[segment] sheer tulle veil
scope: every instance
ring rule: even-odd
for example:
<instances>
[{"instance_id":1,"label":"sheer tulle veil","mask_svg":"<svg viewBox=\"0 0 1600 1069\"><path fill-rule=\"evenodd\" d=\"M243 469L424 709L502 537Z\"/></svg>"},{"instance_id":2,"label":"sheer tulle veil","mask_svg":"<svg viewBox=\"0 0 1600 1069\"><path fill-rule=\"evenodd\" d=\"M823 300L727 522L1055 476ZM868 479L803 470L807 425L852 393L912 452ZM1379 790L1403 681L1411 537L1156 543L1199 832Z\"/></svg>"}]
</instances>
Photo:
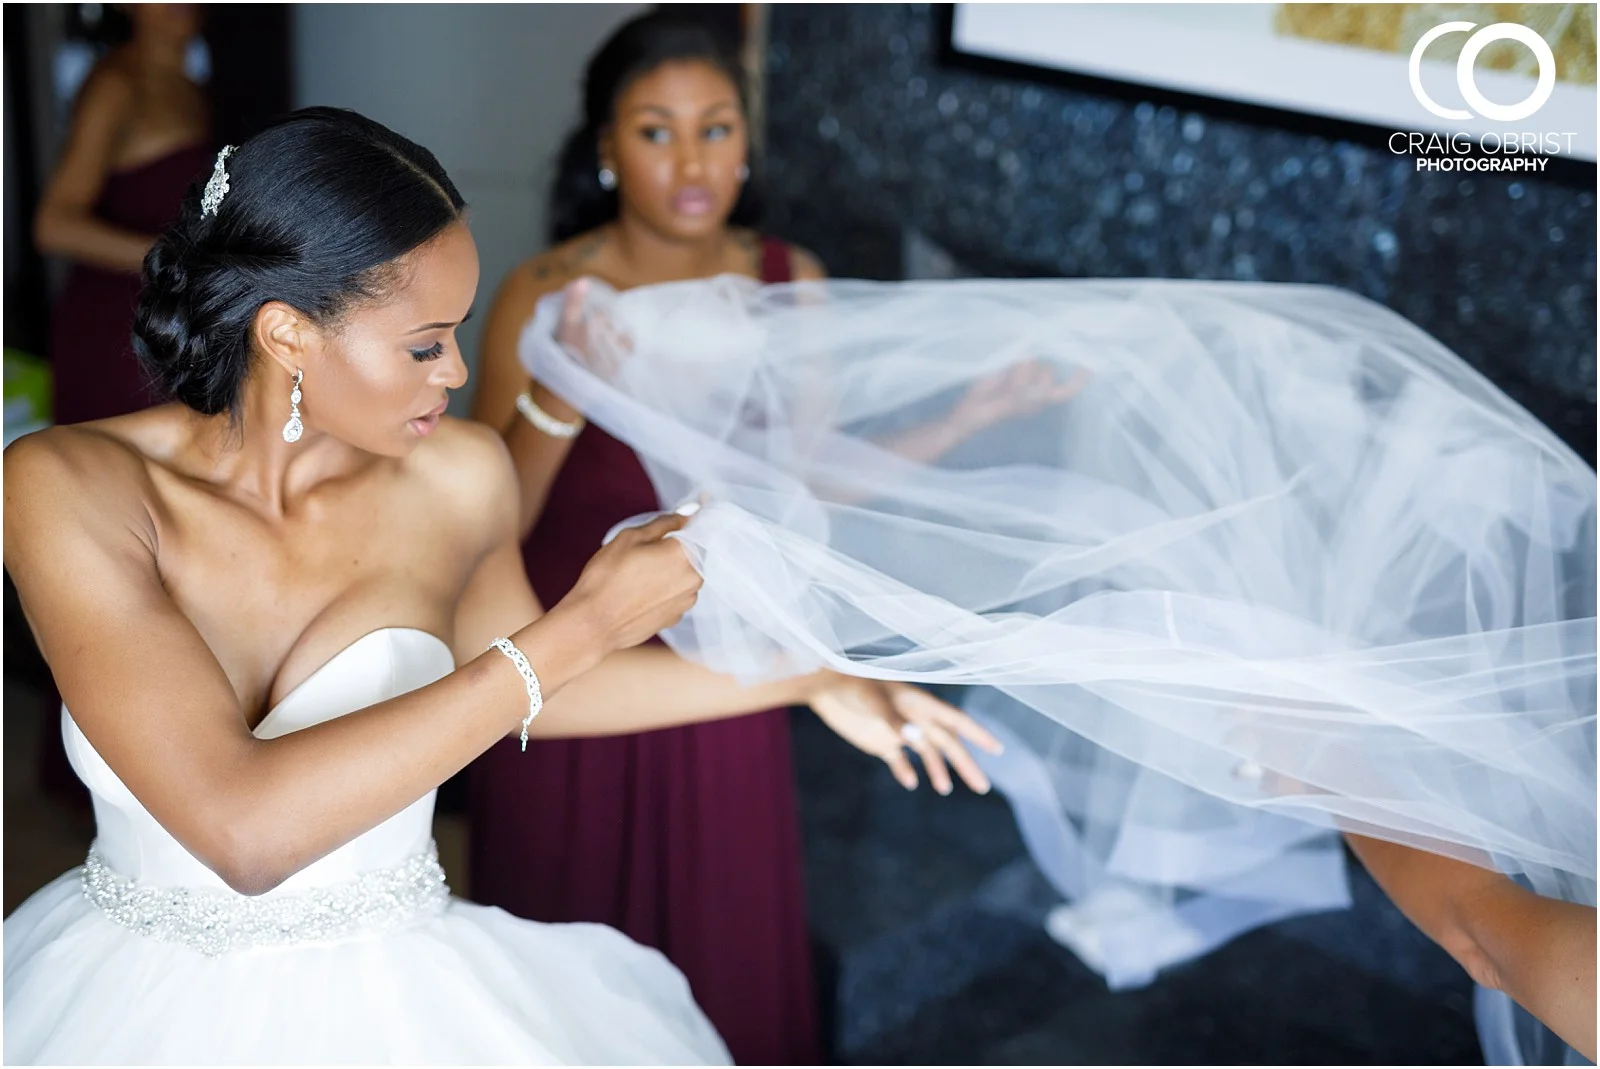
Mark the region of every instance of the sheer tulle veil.
<instances>
[{"instance_id":1,"label":"sheer tulle veil","mask_svg":"<svg viewBox=\"0 0 1600 1069\"><path fill-rule=\"evenodd\" d=\"M698 493L710 502L681 535L707 580L698 605L666 638L683 655L751 680L825 665L861 675L964 688L964 703L1011 744L987 766L1011 802L1033 855L1072 906L1055 932L1116 985L1134 984L1257 923L1346 902L1338 829L1404 842L1515 874L1543 893L1590 904L1596 900L1595 473L1536 420L1431 337L1379 304L1326 287L1164 281L828 282L766 287L726 277L616 293L592 281L563 321L563 295L546 299L521 340L526 367L640 454L666 505ZM1028 405L990 423L971 415L996 382L1080 383L1070 399Z\"/></svg>"}]
</instances>

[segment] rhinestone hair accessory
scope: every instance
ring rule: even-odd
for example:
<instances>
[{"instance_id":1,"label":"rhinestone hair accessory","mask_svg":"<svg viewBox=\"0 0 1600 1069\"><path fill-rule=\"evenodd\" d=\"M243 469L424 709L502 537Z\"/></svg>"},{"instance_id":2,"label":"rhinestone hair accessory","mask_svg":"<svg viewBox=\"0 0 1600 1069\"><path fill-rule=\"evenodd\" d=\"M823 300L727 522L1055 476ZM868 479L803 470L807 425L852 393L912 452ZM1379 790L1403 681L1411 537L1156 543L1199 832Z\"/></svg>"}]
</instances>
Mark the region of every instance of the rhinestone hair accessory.
<instances>
[{"instance_id":1,"label":"rhinestone hair accessory","mask_svg":"<svg viewBox=\"0 0 1600 1069\"><path fill-rule=\"evenodd\" d=\"M218 152L212 174L205 186L201 200L201 213L203 217L216 215L223 199L230 189L229 176L225 167L225 161L235 150L235 146L227 145Z\"/></svg>"},{"instance_id":2,"label":"rhinestone hair accessory","mask_svg":"<svg viewBox=\"0 0 1600 1069\"><path fill-rule=\"evenodd\" d=\"M496 638L489 648L497 650L510 659L523 680L529 699L529 713L521 724L521 748L525 752L528 740L528 730L531 723L541 710L543 702L540 682L524 654L506 638Z\"/></svg>"}]
</instances>

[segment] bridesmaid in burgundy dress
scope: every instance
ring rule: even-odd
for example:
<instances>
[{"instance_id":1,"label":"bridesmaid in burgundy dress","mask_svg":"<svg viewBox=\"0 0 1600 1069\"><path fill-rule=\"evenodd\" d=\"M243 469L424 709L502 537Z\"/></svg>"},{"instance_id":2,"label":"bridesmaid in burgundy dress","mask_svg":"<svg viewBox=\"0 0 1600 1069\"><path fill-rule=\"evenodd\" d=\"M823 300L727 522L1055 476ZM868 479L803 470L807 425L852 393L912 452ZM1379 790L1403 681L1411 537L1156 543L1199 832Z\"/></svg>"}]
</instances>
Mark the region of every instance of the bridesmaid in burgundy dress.
<instances>
[{"instance_id":1,"label":"bridesmaid in burgundy dress","mask_svg":"<svg viewBox=\"0 0 1600 1069\"><path fill-rule=\"evenodd\" d=\"M520 754L515 743L490 750L471 768L471 896L542 921L601 921L663 951L688 977L694 994L741 1064L808 1064L820 1055L802 879L802 862L786 711L771 712L631 736L539 743ZM568 590L608 529L622 518L662 507L636 455L537 383L530 396L547 423L544 432L517 414L516 401L531 385L516 356L516 338L539 298L584 275L621 288L735 272L771 282L824 277L811 255L736 225L749 217L746 127L737 62L707 30L667 15L645 16L623 28L591 59L585 84L587 122L566 144L552 198L552 235L561 244L516 268L500 288L488 326L474 416L504 429L522 480L526 567L541 601L551 605ZM560 437L563 422L582 433Z\"/></svg>"},{"instance_id":2,"label":"bridesmaid in burgundy dress","mask_svg":"<svg viewBox=\"0 0 1600 1069\"><path fill-rule=\"evenodd\" d=\"M209 170L208 111L203 93L184 73L185 54L199 24L195 5L127 5L133 39L107 54L91 73L79 95L64 155L41 199L34 227L40 252L69 259L73 265L53 311L51 343L56 423L73 423L125 414L154 403L129 343L142 259L158 233L172 221L189 183Z\"/></svg>"}]
</instances>

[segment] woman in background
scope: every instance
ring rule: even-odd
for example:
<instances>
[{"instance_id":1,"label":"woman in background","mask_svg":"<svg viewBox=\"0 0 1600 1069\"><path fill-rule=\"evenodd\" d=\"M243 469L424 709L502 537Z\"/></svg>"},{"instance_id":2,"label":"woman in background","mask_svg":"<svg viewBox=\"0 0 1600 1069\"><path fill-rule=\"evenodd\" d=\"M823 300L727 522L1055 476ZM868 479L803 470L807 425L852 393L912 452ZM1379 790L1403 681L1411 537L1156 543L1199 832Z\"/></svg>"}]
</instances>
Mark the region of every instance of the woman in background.
<instances>
[{"instance_id":1,"label":"woman in background","mask_svg":"<svg viewBox=\"0 0 1600 1069\"><path fill-rule=\"evenodd\" d=\"M680 968L739 1063L814 1064L820 1053L807 930L787 712L776 709L751 716L615 737L540 741L522 755L514 745L491 748L471 769L471 895L533 920L604 922L663 952ZM705 26L663 11L628 22L592 56L585 77L584 123L565 143L551 200L552 248L519 265L499 288L488 325L474 417L505 432L520 481L524 561L533 587L547 605L569 590L608 529L623 518L662 507L637 456L527 375L517 360L517 340L540 298L585 275L620 289L732 273L775 283L824 277L812 255L747 228L754 217L742 78L733 49ZM929 777L941 792L950 791L949 775L935 757Z\"/></svg>"},{"instance_id":2,"label":"woman in background","mask_svg":"<svg viewBox=\"0 0 1600 1069\"><path fill-rule=\"evenodd\" d=\"M210 163L208 107L203 92L185 74L185 55L200 26L196 5L127 5L133 35L98 62L79 94L65 152L42 197L35 220L35 241L41 253L69 259L73 265L53 312L50 356L54 367L55 423L74 423L120 415L153 403L129 340L141 264L159 232L176 217L183 193Z\"/></svg>"},{"instance_id":3,"label":"woman in background","mask_svg":"<svg viewBox=\"0 0 1600 1069\"><path fill-rule=\"evenodd\" d=\"M496 746L474 764L470 778L472 896L530 919L605 922L662 951L680 968L739 1063L804 1065L820 1058L787 715L776 709L753 716L627 736L540 743L525 755ZM772 283L823 279L824 271L812 255L747 228L753 220L746 110L739 65L730 47L704 26L666 10L625 24L592 58L585 76L585 121L563 148L550 210L554 247L517 267L500 287L488 324L474 416L504 432L520 478L524 560L533 586L545 600L561 596L614 522L662 506L637 455L528 375L518 362L518 340L539 299L586 275L619 290L731 273ZM1054 382L1040 367L979 382L944 428L912 428L889 445L907 458L930 459L991 423L1065 400L1082 384ZM983 774L940 738L907 738L940 793L952 791L947 754L967 783L986 791ZM909 763L890 763L903 787L917 785ZM838 731L827 703L814 707Z\"/></svg>"}]
</instances>

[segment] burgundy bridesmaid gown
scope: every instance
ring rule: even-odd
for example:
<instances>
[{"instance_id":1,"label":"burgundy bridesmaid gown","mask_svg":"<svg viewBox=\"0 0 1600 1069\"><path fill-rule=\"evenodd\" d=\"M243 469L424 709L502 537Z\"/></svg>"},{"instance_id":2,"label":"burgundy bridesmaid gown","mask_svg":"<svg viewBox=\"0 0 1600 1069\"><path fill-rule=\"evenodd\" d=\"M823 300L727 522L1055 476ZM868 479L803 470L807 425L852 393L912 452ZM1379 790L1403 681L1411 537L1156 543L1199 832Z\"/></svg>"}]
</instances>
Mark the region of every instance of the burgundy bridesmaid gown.
<instances>
[{"instance_id":1,"label":"burgundy bridesmaid gown","mask_svg":"<svg viewBox=\"0 0 1600 1069\"><path fill-rule=\"evenodd\" d=\"M132 324L141 281L138 276L74 262L52 310L50 361L52 366L53 421L60 425L113 417L146 408L160 400L151 389L131 345ZM204 144L196 144L108 176L93 214L110 224L154 236L176 219L184 195L193 180L209 168L212 153ZM69 764L58 732L45 732L40 785L72 805L88 806L88 795ZM59 704L58 696L47 695L49 708Z\"/></svg>"},{"instance_id":2,"label":"burgundy bridesmaid gown","mask_svg":"<svg viewBox=\"0 0 1600 1069\"><path fill-rule=\"evenodd\" d=\"M695 997L741 1064L815 1064L820 1048L805 911L800 837L786 711L781 710L622 737L537 741L523 754L514 740L498 743L470 771L471 894L478 901L540 922L602 922L662 951L687 977ZM543 604L550 607L569 591L610 526L621 519L662 507L635 453L592 424L577 438L523 551L527 572ZM763 247L763 282L789 281L788 246L768 238Z\"/></svg>"},{"instance_id":3,"label":"burgundy bridesmaid gown","mask_svg":"<svg viewBox=\"0 0 1600 1069\"><path fill-rule=\"evenodd\" d=\"M53 367L54 422L64 424L111 417L143 409L160 400L151 391L131 347L132 322L139 289L139 276L74 263L53 310L50 359ZM207 169L212 155L205 145L193 145L108 177L94 214L111 225L154 236L176 219L182 198L192 181Z\"/></svg>"}]
</instances>

